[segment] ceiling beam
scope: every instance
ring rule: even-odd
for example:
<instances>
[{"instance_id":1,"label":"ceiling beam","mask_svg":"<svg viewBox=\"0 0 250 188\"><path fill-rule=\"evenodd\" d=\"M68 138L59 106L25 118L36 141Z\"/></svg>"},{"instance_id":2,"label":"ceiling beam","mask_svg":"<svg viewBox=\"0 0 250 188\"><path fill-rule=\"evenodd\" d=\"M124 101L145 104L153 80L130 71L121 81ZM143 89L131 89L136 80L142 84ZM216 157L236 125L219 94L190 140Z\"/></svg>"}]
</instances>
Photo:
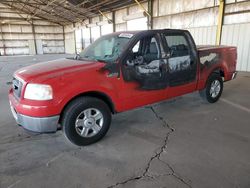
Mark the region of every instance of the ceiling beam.
<instances>
[{"instance_id":1,"label":"ceiling beam","mask_svg":"<svg viewBox=\"0 0 250 188\"><path fill-rule=\"evenodd\" d=\"M19 10L21 9L13 4L12 6L8 3L3 3L3 2L1 3L10 7L10 8L18 12L19 13L25 13L29 15L30 17L31 15L32 12L25 10ZM59 25L61 25L61 23L55 21L43 16L44 15L40 15L39 17L47 21L55 23ZM27 22L29 19L29 17L27 17L26 20Z\"/></svg>"},{"instance_id":2,"label":"ceiling beam","mask_svg":"<svg viewBox=\"0 0 250 188\"><path fill-rule=\"evenodd\" d=\"M50 17L52 18L50 19L57 20L64 19L60 21L65 21L63 22L67 21L72 23L74 20L70 19L67 17L64 16L66 15L62 15L62 14L55 11L52 13L56 14L56 16L55 16L51 14L52 12L49 11L44 9L45 8L40 9L41 11L45 13L45 15L49 16ZM26 5L34 8L37 8L32 5ZM34 15L34 12L31 13ZM35 0L34 0L34 1L38 2Z\"/></svg>"},{"instance_id":3,"label":"ceiling beam","mask_svg":"<svg viewBox=\"0 0 250 188\"><path fill-rule=\"evenodd\" d=\"M20 0L1 0L0 4L1 3L20 3ZM34 2L29 2L29 4L37 5L41 5L43 4L39 4Z\"/></svg>"},{"instance_id":4,"label":"ceiling beam","mask_svg":"<svg viewBox=\"0 0 250 188\"><path fill-rule=\"evenodd\" d=\"M66 0L0 0L3 5L10 7L10 10L13 10L24 16L27 21L34 19L32 18L38 17L44 20L61 25L71 24L72 23L81 22L92 17L102 15L106 12L111 12L121 7L125 7L129 5L135 4L133 0L126 1L118 0L85 0L75 6ZM146 0L136 0L139 2L146 2ZM24 15L21 14L28 14Z\"/></svg>"}]
</instances>

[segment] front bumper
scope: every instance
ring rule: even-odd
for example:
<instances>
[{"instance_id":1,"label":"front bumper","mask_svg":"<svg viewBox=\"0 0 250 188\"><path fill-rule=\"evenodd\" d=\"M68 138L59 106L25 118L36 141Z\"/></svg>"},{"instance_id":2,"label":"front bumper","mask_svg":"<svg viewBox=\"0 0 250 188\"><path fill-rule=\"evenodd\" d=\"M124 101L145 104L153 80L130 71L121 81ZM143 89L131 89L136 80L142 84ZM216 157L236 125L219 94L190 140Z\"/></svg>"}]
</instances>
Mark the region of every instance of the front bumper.
<instances>
[{"instance_id":1,"label":"front bumper","mask_svg":"<svg viewBox=\"0 0 250 188\"><path fill-rule=\"evenodd\" d=\"M22 126L25 129L33 132L46 133L54 132L56 131L58 127L59 115L58 116L44 117L33 117L24 115L17 112L14 108L10 102L11 113L12 111L13 116L18 124Z\"/></svg>"}]
</instances>

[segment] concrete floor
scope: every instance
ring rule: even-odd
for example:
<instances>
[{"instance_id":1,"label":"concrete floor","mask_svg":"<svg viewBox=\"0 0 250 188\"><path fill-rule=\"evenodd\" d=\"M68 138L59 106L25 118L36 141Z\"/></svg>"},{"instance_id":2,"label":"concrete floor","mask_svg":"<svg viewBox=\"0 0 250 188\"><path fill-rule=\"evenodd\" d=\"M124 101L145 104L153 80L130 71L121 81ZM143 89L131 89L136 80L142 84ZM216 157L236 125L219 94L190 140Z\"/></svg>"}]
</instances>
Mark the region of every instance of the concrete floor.
<instances>
[{"instance_id":1,"label":"concrete floor","mask_svg":"<svg viewBox=\"0 0 250 188\"><path fill-rule=\"evenodd\" d=\"M64 137L60 131L55 134L39 135L29 135L21 128L16 125L9 109L7 94L9 86L5 83L11 80L13 71L23 66L38 62L64 57L66 55L46 55L42 56L10 57L0 57L0 188L53 187L70 187L74 188L83 187L98 187L102 188L109 187L136 187L140 188L153 187L206 187L210 188L221 187L229 188L234 187L250 188L250 102L249 98L250 88L250 73L240 73L236 80L226 83L221 100L215 104L208 104L202 101L197 93L192 94L159 104L115 115L111 128L107 135L102 141L87 147L77 147L69 143Z\"/></svg>"}]
</instances>

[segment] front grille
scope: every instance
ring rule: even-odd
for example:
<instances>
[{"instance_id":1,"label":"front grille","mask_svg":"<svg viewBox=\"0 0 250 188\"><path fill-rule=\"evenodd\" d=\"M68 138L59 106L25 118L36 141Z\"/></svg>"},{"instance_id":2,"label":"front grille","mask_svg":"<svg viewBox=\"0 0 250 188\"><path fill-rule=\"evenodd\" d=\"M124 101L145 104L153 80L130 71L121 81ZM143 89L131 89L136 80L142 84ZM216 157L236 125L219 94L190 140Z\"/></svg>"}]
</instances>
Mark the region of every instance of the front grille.
<instances>
[{"instance_id":1,"label":"front grille","mask_svg":"<svg viewBox=\"0 0 250 188\"><path fill-rule=\"evenodd\" d=\"M12 83L13 91L14 95L18 98L20 98L23 84L22 83L22 82L15 78L13 78Z\"/></svg>"}]
</instances>

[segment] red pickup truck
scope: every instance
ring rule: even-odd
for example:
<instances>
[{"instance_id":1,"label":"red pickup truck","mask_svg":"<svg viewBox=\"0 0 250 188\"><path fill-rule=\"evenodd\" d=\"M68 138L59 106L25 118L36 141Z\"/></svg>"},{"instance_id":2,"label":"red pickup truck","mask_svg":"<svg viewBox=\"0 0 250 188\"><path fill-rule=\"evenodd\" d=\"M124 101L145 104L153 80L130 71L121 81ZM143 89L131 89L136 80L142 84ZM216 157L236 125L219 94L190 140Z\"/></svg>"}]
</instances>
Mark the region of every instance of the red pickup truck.
<instances>
[{"instance_id":1,"label":"red pickup truck","mask_svg":"<svg viewBox=\"0 0 250 188\"><path fill-rule=\"evenodd\" d=\"M204 46L196 47L193 38L187 30L178 30L164 29L130 32L118 32L103 36L74 58L45 62L22 68L14 73L12 87L9 92L9 99L12 113L17 123L27 130L44 133L55 132L61 128L68 139L76 145L86 145L99 141L107 132L111 122L111 115L117 113L140 107L189 93L199 91L202 97L210 103L214 103L220 98L223 88L223 82L234 79L236 75L236 69L237 51L235 47L227 46Z\"/></svg>"}]
</instances>

